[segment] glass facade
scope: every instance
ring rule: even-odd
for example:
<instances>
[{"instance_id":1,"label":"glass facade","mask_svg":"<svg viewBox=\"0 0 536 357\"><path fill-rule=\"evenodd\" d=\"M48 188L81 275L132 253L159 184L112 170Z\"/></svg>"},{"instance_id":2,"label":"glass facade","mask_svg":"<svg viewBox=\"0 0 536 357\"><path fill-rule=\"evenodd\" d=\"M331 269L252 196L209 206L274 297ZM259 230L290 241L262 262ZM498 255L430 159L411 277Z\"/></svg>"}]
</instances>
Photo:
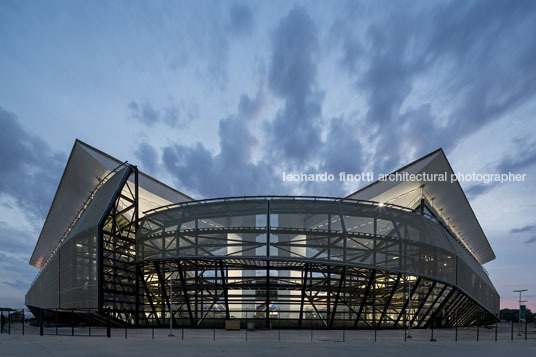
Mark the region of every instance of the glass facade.
<instances>
[{"instance_id":1,"label":"glass facade","mask_svg":"<svg viewBox=\"0 0 536 357\"><path fill-rule=\"evenodd\" d=\"M411 316L414 323L424 326L436 317L442 325L462 325L460 317L450 314L455 304L463 310L464 325L492 318L499 311L499 297L484 269L442 225L429 216L400 207L369 202L343 199L268 196L197 201L162 208L147 214L142 220L136 239L136 261L144 268L144 313L147 321L169 317L169 298L163 289L173 282L176 293L172 298L178 307L176 318L191 324L201 325L203 316L208 310L226 317L245 318L248 313L269 323L270 318L288 319L290 327L309 317L321 326L330 327L350 320L356 327L378 325L396 327ZM409 295L414 302L409 307Z\"/></svg>"},{"instance_id":2,"label":"glass facade","mask_svg":"<svg viewBox=\"0 0 536 357\"><path fill-rule=\"evenodd\" d=\"M51 256L45 266L35 280L25 297L25 305L37 308L55 309L60 308L98 308L98 293L99 287L97 266L98 262L98 232L110 207L114 202L114 194L120 192L130 172L130 168L126 167L112 176L96 193L84 213L78 220L64 240Z\"/></svg>"}]
</instances>

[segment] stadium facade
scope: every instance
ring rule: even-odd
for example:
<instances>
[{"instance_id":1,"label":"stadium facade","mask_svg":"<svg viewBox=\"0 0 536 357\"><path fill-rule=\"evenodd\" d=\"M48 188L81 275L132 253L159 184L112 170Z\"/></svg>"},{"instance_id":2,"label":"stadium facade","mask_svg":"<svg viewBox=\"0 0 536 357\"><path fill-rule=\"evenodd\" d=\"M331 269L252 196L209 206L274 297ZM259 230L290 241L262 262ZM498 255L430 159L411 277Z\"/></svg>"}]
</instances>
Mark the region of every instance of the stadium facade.
<instances>
[{"instance_id":1,"label":"stadium facade","mask_svg":"<svg viewBox=\"0 0 536 357\"><path fill-rule=\"evenodd\" d=\"M344 198L273 196L236 197L195 200L141 172L134 166L120 161L82 142L76 140L30 262L41 270L26 295L26 304L36 315L60 317L66 311L102 320L105 316L115 323L136 326L167 326L171 318L175 326L222 326L226 319L255 320L257 325L269 328L275 319L281 327L352 328L400 328L410 325L414 328L482 325L495 321L499 311L499 296L482 265L496 257L458 182L398 182L378 181ZM453 172L443 152L439 149L398 170L414 174Z\"/></svg>"}]
</instances>

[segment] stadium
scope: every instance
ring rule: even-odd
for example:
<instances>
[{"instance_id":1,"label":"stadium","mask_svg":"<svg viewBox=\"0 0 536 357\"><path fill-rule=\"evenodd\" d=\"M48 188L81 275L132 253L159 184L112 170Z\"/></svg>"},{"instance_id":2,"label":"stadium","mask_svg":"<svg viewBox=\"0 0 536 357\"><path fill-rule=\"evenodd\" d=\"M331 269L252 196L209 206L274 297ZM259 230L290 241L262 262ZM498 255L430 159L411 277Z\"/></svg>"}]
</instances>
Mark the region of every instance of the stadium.
<instances>
[{"instance_id":1,"label":"stadium","mask_svg":"<svg viewBox=\"0 0 536 357\"><path fill-rule=\"evenodd\" d=\"M100 322L108 320L115 324L136 327L162 326L223 327L226 321L238 320L243 327L248 320L263 328L270 328L275 319L282 328L410 328L477 326L496 322L499 311L499 296L483 266L496 257L459 183L448 181L377 181L343 198L307 196L259 196L216 198L196 200L139 171L136 167L76 140L30 261L40 270L26 295L25 302L34 315L58 321L74 314ZM423 172L452 175L453 171L443 151L439 149L396 171L415 175Z\"/></svg>"}]
</instances>

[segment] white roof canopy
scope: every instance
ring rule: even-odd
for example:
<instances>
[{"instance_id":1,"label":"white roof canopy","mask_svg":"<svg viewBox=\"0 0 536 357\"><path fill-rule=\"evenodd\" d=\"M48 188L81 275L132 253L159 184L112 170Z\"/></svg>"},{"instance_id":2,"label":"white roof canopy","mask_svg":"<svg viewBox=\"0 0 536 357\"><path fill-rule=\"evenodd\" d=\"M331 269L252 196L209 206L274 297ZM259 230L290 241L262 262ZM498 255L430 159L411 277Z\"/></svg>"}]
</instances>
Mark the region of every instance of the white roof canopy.
<instances>
[{"instance_id":1,"label":"white roof canopy","mask_svg":"<svg viewBox=\"0 0 536 357\"><path fill-rule=\"evenodd\" d=\"M29 263L36 267L41 268L60 240L90 195L91 191L113 170L123 163L117 159L96 149L80 140L76 140L70 155L50 209ZM144 211L168 204L192 200L192 198L139 171L139 212L141 218Z\"/></svg>"},{"instance_id":2,"label":"white roof canopy","mask_svg":"<svg viewBox=\"0 0 536 357\"><path fill-rule=\"evenodd\" d=\"M419 205L423 197L444 222L481 264L488 262L495 259L495 255L461 187L457 181L451 182L450 177L454 173L442 149L439 149L392 173L420 174L424 173L428 175L441 174L447 177L446 181L433 180L410 181L377 181L348 196L350 198L375 201L395 204L413 209Z\"/></svg>"}]
</instances>

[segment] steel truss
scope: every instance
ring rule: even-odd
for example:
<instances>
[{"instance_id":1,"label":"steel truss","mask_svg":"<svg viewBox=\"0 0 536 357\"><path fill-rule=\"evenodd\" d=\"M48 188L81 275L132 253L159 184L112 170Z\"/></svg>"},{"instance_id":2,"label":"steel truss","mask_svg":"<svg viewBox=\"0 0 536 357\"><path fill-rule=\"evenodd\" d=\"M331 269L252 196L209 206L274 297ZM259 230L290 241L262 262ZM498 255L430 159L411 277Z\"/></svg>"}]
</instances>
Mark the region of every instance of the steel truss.
<instances>
[{"instance_id":1,"label":"steel truss","mask_svg":"<svg viewBox=\"0 0 536 357\"><path fill-rule=\"evenodd\" d=\"M124 186L117 192L112 204L107 211L105 220L99 228L98 239L99 244L98 249L99 287L98 292L99 296L98 301L100 314L108 314L117 322L127 323L133 325L139 325L138 317L146 318L142 323L147 325L148 321L144 314L139 315L140 297L143 291L140 287L140 271L135 262L136 243L135 239L139 221L138 200L138 171L136 167L129 165L130 171L129 179L134 181L126 180Z\"/></svg>"},{"instance_id":2,"label":"steel truss","mask_svg":"<svg viewBox=\"0 0 536 357\"><path fill-rule=\"evenodd\" d=\"M472 326L495 322L495 317L469 294L458 287L458 259L451 259L452 253L432 244L409 239L412 227L406 216L395 219L389 209L381 216L369 215L356 218L345 216L340 203L323 212L327 223L310 228L270 225L270 213L266 215L265 226L240 226L211 224L201 218L191 218L188 226L182 226L183 209L178 217L166 211L158 212L161 222L146 215L144 239L140 241L138 197L138 172L136 167L130 166L129 180L115 194L104 214L97 236L98 311L116 323L134 326L167 326L171 317L174 326L204 327L223 326L225 320L236 318L269 328L275 319L279 326L291 328L401 328L410 325L414 328ZM421 275L406 273L426 261L438 262L428 273L436 275L439 268L455 273L456 283ZM370 233L356 229L366 224L370 227ZM270 212L270 201L265 211ZM353 227L347 226L354 218Z\"/></svg>"},{"instance_id":3,"label":"steel truss","mask_svg":"<svg viewBox=\"0 0 536 357\"><path fill-rule=\"evenodd\" d=\"M143 295L139 321L150 326L161 326L169 323L169 284L173 284L172 306L173 310L173 325L178 326L201 327L223 326L225 319L238 318L243 321L254 319L258 325L270 329L272 320L277 320L279 326L291 328L307 327L322 328L390 328L403 327L401 322L407 320L413 328L426 327L434 320L434 327L471 326L494 322L494 317L466 294L454 286L441 282L414 276L407 276L401 273L348 266L295 261L237 258L203 259L165 259L148 262L140 265L143 277ZM410 288L411 305L408 298L408 287ZM266 295L270 297L267 305Z\"/></svg>"}]
</instances>

